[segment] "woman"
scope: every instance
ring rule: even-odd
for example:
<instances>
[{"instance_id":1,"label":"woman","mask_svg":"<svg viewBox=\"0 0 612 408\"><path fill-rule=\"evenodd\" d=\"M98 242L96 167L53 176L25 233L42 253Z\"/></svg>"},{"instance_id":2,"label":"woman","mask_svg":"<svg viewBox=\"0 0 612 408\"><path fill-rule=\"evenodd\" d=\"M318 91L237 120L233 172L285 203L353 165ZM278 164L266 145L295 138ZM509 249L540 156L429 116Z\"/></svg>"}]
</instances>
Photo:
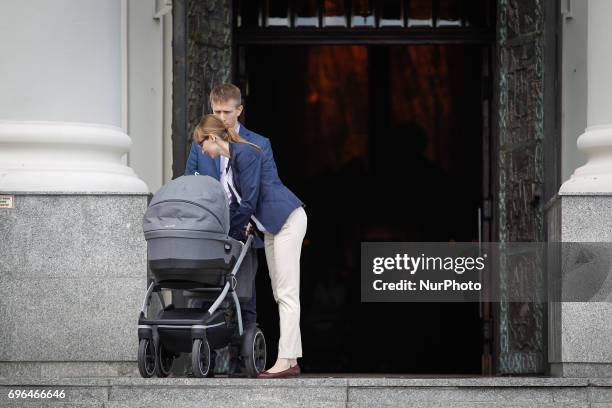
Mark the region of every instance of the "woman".
<instances>
[{"instance_id":1,"label":"woman","mask_svg":"<svg viewBox=\"0 0 612 408\"><path fill-rule=\"evenodd\" d=\"M230 232L231 237L244 241L253 222L264 235L265 251L274 297L279 307L280 335L277 360L273 367L259 374L259 378L282 378L298 376L301 371L296 359L302 357L301 335L299 326L300 312L299 292L300 276L300 259L301 247L307 225L307 217L301 201L280 181L274 163L264 163L263 155L259 147L242 139L232 128L226 128L222 120L214 115L205 115L197 126L193 137L202 147L202 151L214 159L221 154L229 158L227 179L232 193Z\"/></svg>"}]
</instances>

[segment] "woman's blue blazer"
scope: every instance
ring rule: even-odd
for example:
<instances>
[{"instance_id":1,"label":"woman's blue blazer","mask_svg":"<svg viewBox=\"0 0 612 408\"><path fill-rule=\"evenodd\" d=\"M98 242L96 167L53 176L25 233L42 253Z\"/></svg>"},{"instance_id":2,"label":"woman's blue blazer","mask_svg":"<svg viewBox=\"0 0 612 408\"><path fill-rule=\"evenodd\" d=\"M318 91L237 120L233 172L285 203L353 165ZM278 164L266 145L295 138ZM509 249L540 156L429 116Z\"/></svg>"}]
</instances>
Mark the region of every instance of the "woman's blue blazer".
<instances>
[{"instance_id":1,"label":"woman's blue blazer","mask_svg":"<svg viewBox=\"0 0 612 408\"><path fill-rule=\"evenodd\" d=\"M244 241L244 230L250 219L254 215L267 231L272 234L278 233L293 210L303 205L302 201L281 182L274 160L264 160L263 152L248 144L242 143L229 143L230 156L229 165L232 169L233 183L242 200L239 205L234 194L230 206L231 221L230 226L230 236Z\"/></svg>"}]
</instances>

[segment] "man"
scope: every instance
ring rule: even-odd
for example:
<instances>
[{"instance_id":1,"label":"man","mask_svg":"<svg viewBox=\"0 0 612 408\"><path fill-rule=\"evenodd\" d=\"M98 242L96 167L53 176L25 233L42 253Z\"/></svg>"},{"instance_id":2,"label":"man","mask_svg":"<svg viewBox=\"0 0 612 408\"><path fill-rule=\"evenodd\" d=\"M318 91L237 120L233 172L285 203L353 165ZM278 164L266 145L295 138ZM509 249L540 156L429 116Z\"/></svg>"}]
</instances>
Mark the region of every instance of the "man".
<instances>
[{"instance_id":1,"label":"man","mask_svg":"<svg viewBox=\"0 0 612 408\"><path fill-rule=\"evenodd\" d=\"M213 113L221 119L228 128L232 127L238 132L240 136L246 140L259 146L262 150L264 154L264 159L263 166L275 166L269 139L247 129L237 121L243 111L242 98L239 88L231 84L222 84L214 87L210 94L210 102ZM225 171L227 164L227 158L221 156L213 160L207 155L203 154L199 145L193 140L191 150L186 164L185 175L202 174L214 177L222 183L230 200L231 193L227 183Z\"/></svg>"},{"instance_id":2,"label":"man","mask_svg":"<svg viewBox=\"0 0 612 408\"><path fill-rule=\"evenodd\" d=\"M232 84L222 84L214 87L210 94L210 102L213 113L221 119L228 128L234 128L242 138L260 147L264 156L262 165L271 167L276 170L276 165L274 161L270 142L268 138L246 129L243 125L238 122L238 118L243 111L242 99L240 89ZM231 192L226 175L226 171L228 160L225 156L220 156L213 160L207 155L201 152L201 147L193 140L190 152L186 165L184 175L195 175L193 174L208 175L214 177L222 183L228 197L228 202L231 202ZM263 248L263 241L258 237L256 237L256 248Z\"/></svg>"},{"instance_id":3,"label":"man","mask_svg":"<svg viewBox=\"0 0 612 408\"><path fill-rule=\"evenodd\" d=\"M242 98L240 89L232 84L222 84L214 87L210 94L210 102L213 113L223 121L226 127L235 129L242 138L259 146L263 153L263 166L275 166L269 139L247 129L237 120L243 111ZM226 173L228 161L226 157L220 156L213 160L207 155L202 153L201 147L193 140L184 175L190 175L199 174L213 177L220 181L224 188L228 197L228 202L231 202L231 192ZM253 285L253 294L249 302L241 303L241 310L243 318L244 328L256 323L256 292L255 285ZM263 241L257 236L255 242L255 248L263 248ZM215 358L214 353L210 355L212 361L211 372L213 371Z\"/></svg>"}]
</instances>

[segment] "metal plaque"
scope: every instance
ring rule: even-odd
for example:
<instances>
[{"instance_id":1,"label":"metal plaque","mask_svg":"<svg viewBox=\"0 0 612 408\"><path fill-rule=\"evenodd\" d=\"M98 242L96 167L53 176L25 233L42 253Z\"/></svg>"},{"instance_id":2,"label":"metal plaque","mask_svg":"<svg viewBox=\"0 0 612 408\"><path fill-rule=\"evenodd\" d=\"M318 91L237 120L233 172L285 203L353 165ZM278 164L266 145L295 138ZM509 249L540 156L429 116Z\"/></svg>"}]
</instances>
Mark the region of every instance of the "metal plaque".
<instances>
[{"instance_id":1,"label":"metal plaque","mask_svg":"<svg viewBox=\"0 0 612 408\"><path fill-rule=\"evenodd\" d=\"M11 209L15 208L14 205L15 201L13 195L0 195L0 209Z\"/></svg>"}]
</instances>

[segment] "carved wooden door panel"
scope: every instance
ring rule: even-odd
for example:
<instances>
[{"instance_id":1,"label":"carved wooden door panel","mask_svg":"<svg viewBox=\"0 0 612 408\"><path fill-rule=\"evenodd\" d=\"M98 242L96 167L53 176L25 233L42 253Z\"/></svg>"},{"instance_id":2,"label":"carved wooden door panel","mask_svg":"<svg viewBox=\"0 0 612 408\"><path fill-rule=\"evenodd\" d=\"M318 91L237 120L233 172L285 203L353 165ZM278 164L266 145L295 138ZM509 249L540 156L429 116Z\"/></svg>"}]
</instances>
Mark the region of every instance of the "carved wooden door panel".
<instances>
[{"instance_id":1,"label":"carved wooden door panel","mask_svg":"<svg viewBox=\"0 0 612 408\"><path fill-rule=\"evenodd\" d=\"M544 180L543 149L544 131L544 9L543 0L498 0L497 86L498 170L497 208L498 236L500 242L533 241L544 241L542 195ZM503 269L499 282L502 299L496 311L496 373L503 374L543 373L546 369L546 310L545 303L522 303L506 301L525 279L524 268L529 268L536 276L530 275L528 279L536 285L543 285L542 268L535 264L525 266L509 255L501 260L508 267Z\"/></svg>"}]
</instances>

